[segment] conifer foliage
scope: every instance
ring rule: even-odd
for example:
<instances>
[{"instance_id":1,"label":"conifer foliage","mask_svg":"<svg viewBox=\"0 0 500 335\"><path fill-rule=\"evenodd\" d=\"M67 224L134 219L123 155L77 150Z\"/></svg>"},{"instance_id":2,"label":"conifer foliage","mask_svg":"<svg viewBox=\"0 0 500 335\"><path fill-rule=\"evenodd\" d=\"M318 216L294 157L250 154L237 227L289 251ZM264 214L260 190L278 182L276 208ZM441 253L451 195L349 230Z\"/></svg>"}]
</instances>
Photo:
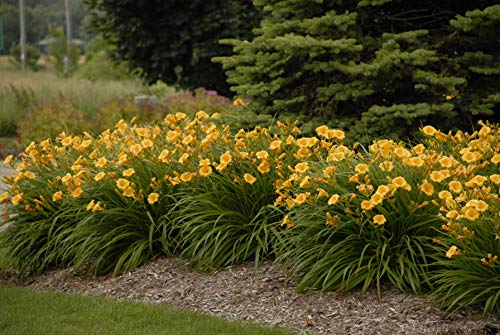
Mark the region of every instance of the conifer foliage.
<instances>
[{"instance_id":1,"label":"conifer foliage","mask_svg":"<svg viewBox=\"0 0 500 335\"><path fill-rule=\"evenodd\" d=\"M250 107L263 112L281 115L288 113L298 115L305 121L322 123L346 129L351 140L362 141L375 136L405 137L416 133L421 124L433 124L443 129L468 128L478 119L498 119L500 108L500 8L496 1L465 1L343 0L255 0L254 4L265 14L251 41L231 39L220 41L233 47L233 56L212 59L221 63L236 94L252 101Z\"/></svg>"}]
</instances>

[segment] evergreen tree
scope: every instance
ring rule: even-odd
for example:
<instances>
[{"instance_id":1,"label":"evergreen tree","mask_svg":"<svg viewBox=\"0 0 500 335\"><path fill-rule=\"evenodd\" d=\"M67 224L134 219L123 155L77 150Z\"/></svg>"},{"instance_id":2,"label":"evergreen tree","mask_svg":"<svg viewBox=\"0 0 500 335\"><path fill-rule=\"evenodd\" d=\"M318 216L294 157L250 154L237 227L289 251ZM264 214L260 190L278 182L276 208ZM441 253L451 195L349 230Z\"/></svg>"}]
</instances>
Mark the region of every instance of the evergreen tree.
<instances>
[{"instance_id":1,"label":"evergreen tree","mask_svg":"<svg viewBox=\"0 0 500 335\"><path fill-rule=\"evenodd\" d=\"M414 135L421 124L432 124L444 129L469 127L477 119L498 119L500 105L500 6L485 0L471 1L337 0L254 0L255 4L265 16L251 41L225 40L220 42L233 46L233 56L218 57L213 60L222 63L234 92L251 101L250 107L261 112L283 115L291 113L310 123L310 129L321 123L346 129L351 140L364 141L375 136L404 137Z\"/></svg>"}]
</instances>

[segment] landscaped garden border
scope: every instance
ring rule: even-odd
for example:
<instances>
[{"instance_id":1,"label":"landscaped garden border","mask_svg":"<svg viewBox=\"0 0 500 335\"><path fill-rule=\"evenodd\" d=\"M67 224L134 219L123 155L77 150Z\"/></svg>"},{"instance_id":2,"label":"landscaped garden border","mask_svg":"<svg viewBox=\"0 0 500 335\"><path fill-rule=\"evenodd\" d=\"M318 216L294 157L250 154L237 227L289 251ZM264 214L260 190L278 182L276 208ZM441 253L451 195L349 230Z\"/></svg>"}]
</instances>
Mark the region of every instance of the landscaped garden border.
<instances>
[{"instance_id":1,"label":"landscaped garden border","mask_svg":"<svg viewBox=\"0 0 500 335\"><path fill-rule=\"evenodd\" d=\"M228 127L219 122L218 116L200 112L192 119L181 113L167 115L163 124L143 127L120 121L115 129L105 131L98 137L61 134L55 142L48 140L27 147L17 174L5 180L11 185L10 191L2 195L2 201L9 201L13 224L2 236L1 242L16 260L22 273L40 272L51 266L74 266L76 271L99 273L128 271L159 254L186 256L196 268L211 269L229 266L251 259L275 258L303 277L300 289L347 290L359 287L364 291L386 279L401 290L433 291L445 307L457 308L476 303L484 304L486 313L499 308L498 289L498 196L500 151L498 126L482 123L479 131L473 134L455 133L444 134L429 126L422 129L427 141L413 146L388 140L376 141L367 149L342 145L343 131L317 127L317 137L302 137L296 125L277 122L274 129L258 127L249 131L242 130L233 135Z\"/></svg>"}]
</instances>

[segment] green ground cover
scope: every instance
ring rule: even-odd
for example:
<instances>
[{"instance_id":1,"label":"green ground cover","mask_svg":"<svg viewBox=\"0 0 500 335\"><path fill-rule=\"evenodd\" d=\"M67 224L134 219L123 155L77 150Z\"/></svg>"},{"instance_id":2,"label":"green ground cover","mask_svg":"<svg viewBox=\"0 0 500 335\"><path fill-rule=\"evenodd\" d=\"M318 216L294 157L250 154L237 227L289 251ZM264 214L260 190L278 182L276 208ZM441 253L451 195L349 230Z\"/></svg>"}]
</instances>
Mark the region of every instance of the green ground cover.
<instances>
[{"instance_id":1,"label":"green ground cover","mask_svg":"<svg viewBox=\"0 0 500 335\"><path fill-rule=\"evenodd\" d=\"M30 335L63 334L67 335L86 334L145 334L149 335L160 334L201 334L208 335L212 334L269 335L288 334L284 330L237 322L231 322L218 318L170 308L166 306L149 305L142 303L126 301L114 301L101 298L51 292L39 292L24 288L0 286L0 300L2 304L0 311L0 333L4 335Z\"/></svg>"}]
</instances>

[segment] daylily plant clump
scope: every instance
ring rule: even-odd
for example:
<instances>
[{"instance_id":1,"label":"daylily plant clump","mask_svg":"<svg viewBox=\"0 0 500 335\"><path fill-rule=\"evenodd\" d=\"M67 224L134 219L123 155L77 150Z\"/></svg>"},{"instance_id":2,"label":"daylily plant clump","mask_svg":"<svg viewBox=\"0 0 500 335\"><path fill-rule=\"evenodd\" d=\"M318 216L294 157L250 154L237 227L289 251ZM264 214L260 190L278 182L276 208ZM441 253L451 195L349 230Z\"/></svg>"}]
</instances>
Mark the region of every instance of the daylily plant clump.
<instances>
[{"instance_id":1,"label":"daylily plant clump","mask_svg":"<svg viewBox=\"0 0 500 335\"><path fill-rule=\"evenodd\" d=\"M500 267L497 261L500 253L500 202L499 197L500 131L498 127L481 123L481 130L469 135L461 132L444 134L430 126L422 127L423 143L412 145L386 140L374 141L368 148L351 148L341 145L333 145L318 158L313 155L321 150L320 141L309 146L300 146L294 156L300 161L287 167L291 173L277 182L277 199L275 204L285 207L284 225L288 226L278 259L302 276L299 289L348 290L358 286L365 290L374 283L379 287L381 279L387 278L401 290L437 289L436 293L445 305L454 307L488 300L487 310L499 307L500 283ZM329 139L332 133L324 126L316 129L320 139Z\"/></svg>"},{"instance_id":2,"label":"daylily plant clump","mask_svg":"<svg viewBox=\"0 0 500 335\"><path fill-rule=\"evenodd\" d=\"M9 211L13 225L4 236L3 244L8 245L23 272L41 271L51 265L73 265L78 269L99 273L112 270L116 272L129 270L158 254L182 254L192 259L195 265L204 268L215 268L252 258L258 259L272 252L273 234L261 227L264 222L280 220L280 216L266 208L274 202L274 183L276 179L276 166L286 162L285 154L279 157L268 149L279 135L271 135L268 129L261 128L232 134L227 126L218 124L218 115L200 112L192 119L181 113L167 115L162 125L141 127L121 120L113 130L107 130L94 139L88 132L79 137L62 133L55 141L46 140L37 144L31 143L26 149L14 175L4 179L11 189L0 196L1 202L10 202ZM268 226L273 229L280 224L273 223ZM9 156L5 163L14 164ZM283 132L291 132L294 127L289 127ZM215 234L213 239L206 237Z\"/></svg>"},{"instance_id":3,"label":"daylily plant clump","mask_svg":"<svg viewBox=\"0 0 500 335\"><path fill-rule=\"evenodd\" d=\"M367 147L343 145L343 131L321 126L316 129L317 137L304 137L295 125L278 122L271 129L261 128L233 133L214 116L200 111L193 119L181 113L167 115L163 124L143 127L122 121L96 138L86 133L82 136L61 134L55 142L47 140L27 147L14 177L4 179L11 187L0 199L9 203L12 225L1 237L1 243L9 248L23 272L41 271L49 266L73 266L78 270L96 272L127 271L159 254L186 256L196 268L213 269L253 259L257 262L264 257L271 257L300 277L299 289L348 290L359 287L363 290L387 280L403 291L432 291L444 306L457 308L474 303L485 303L485 313L500 308L500 236L500 202L499 197L500 131L498 125L483 123L476 133L443 133L430 126L422 127L423 143L411 144L389 140L377 140Z\"/></svg>"}]
</instances>

